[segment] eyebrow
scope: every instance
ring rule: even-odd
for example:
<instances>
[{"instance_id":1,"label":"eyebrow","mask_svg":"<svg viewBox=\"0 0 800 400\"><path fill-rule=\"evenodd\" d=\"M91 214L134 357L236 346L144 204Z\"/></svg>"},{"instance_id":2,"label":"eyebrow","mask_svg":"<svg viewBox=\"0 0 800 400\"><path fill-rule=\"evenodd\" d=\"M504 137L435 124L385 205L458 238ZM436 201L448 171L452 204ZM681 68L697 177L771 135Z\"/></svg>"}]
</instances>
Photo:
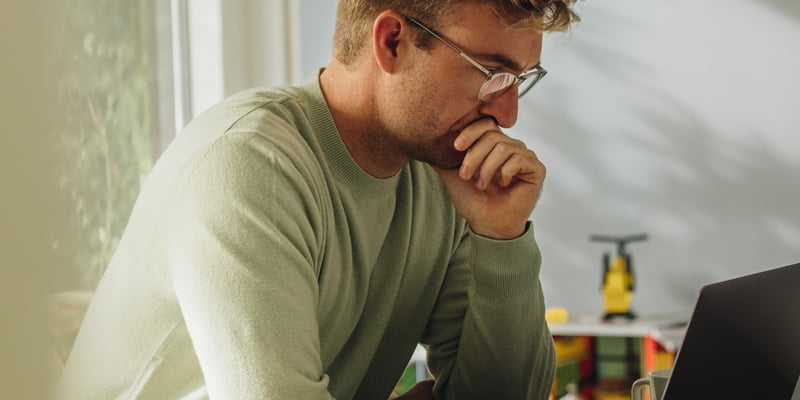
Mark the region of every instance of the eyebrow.
<instances>
[{"instance_id":1,"label":"eyebrow","mask_svg":"<svg viewBox=\"0 0 800 400\"><path fill-rule=\"evenodd\" d=\"M503 65L505 67L513 71L522 71L523 67L518 63L512 60L506 56L501 54L495 53L481 53L473 55L473 57Z\"/></svg>"}]
</instances>

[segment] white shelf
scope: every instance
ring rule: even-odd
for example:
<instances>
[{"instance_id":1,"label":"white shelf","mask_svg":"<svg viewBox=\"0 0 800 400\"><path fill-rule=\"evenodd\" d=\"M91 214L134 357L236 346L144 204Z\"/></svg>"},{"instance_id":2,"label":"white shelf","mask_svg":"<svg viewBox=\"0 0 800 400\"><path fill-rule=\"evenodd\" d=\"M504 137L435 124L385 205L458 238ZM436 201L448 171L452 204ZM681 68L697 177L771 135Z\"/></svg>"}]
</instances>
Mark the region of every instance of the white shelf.
<instances>
[{"instance_id":1,"label":"white shelf","mask_svg":"<svg viewBox=\"0 0 800 400\"><path fill-rule=\"evenodd\" d=\"M600 316L578 316L564 323L550 324L549 327L552 334L558 336L644 337L648 335L670 351L675 351L681 344L689 316L685 315L664 315L662 316L645 316L632 320L616 319L609 321L604 321Z\"/></svg>"}]
</instances>

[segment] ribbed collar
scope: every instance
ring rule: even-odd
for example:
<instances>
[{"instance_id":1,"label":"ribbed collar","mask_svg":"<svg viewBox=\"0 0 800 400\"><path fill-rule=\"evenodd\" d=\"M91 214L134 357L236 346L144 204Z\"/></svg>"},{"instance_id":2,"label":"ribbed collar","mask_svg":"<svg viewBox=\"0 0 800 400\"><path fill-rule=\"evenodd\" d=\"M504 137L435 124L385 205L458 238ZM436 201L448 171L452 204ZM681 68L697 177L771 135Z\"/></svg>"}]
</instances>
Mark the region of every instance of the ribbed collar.
<instances>
[{"instance_id":1,"label":"ribbed collar","mask_svg":"<svg viewBox=\"0 0 800 400\"><path fill-rule=\"evenodd\" d=\"M323 72L322 68L317 76L302 84L299 88L307 97L305 103L309 119L333 174L341 183L349 187L354 194L363 195L384 193L388 190L394 190L402 172L385 179L376 178L366 173L355 161L347 149L335 124L334 120L326 102L319 83L319 74ZM404 169L408 168L407 164Z\"/></svg>"}]
</instances>

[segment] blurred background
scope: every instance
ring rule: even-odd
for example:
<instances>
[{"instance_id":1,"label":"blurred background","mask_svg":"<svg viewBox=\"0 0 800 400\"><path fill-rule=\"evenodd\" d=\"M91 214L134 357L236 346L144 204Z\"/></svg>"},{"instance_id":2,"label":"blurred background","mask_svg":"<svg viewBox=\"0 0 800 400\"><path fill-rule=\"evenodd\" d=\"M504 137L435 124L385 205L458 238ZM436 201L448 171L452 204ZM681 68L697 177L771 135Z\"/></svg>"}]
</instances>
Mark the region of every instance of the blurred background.
<instances>
[{"instance_id":1,"label":"blurred background","mask_svg":"<svg viewBox=\"0 0 800 400\"><path fill-rule=\"evenodd\" d=\"M550 74L521 102L519 122L508 133L525 141L549 167L546 188L533 217L544 259L542 277L548 307L564 307L574 314L601 314L602 253L615 251L613 245L589 241L590 234L626 235L646 232L649 240L629 244L637 281L633 307L639 314L690 313L701 285L800 261L800 3L792 0L608 1L587 0L576 3L583 21L566 33L546 34L542 62ZM34 359L25 345L48 339L33 334L51 312L80 311L112 255L140 186L160 153L188 120L224 97L248 87L299 83L313 75L330 60L336 1L326 0L136 0L44 0L0 5L0 68L2 124L0 174L2 181L2 290L3 324L21 329L3 329L3 360ZM0 375L26 390L36 390L11 372L24 369L8 367ZM41 305L37 300L50 293L75 293ZM77 330L75 321L64 320L58 329Z\"/></svg>"},{"instance_id":2,"label":"blurred background","mask_svg":"<svg viewBox=\"0 0 800 400\"><path fill-rule=\"evenodd\" d=\"M643 232L649 234L649 241L629 244L638 281L633 307L641 314L691 311L701 285L800 261L800 76L800 3L781 0L762 1L742 0L694 2L683 0L664 2L626 0L610 2L579 1L583 22L567 34L550 36L542 59L552 72L536 94L524 100L518 125L513 131L539 153L550 169L545 195L536 212L537 232L545 258L543 277L548 305L561 305L580 312L599 312L600 251L614 249L587 240L590 233L623 235Z\"/></svg>"},{"instance_id":3,"label":"blurred background","mask_svg":"<svg viewBox=\"0 0 800 400\"><path fill-rule=\"evenodd\" d=\"M549 168L543 196L532 217L543 257L542 278L548 307L566 307L572 314L602 314L602 253L616 254L615 245L590 242L590 234L622 236L647 232L649 240L626 245L632 257L637 283L632 308L642 315L690 313L701 285L800 261L800 73L800 3L790 0L635 1L586 1L576 3L583 21L565 33L546 34L542 60L549 74L520 104L519 122L508 133L527 142ZM328 1L302 1L301 24L303 75L309 75L328 60L336 5Z\"/></svg>"}]
</instances>

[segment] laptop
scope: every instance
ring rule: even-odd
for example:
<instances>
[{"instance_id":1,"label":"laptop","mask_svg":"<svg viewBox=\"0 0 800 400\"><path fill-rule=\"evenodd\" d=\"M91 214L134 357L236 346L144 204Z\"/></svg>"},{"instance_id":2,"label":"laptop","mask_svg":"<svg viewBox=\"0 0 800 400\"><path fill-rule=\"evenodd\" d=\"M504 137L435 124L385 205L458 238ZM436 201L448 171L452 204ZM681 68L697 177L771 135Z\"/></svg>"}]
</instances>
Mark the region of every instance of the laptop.
<instances>
[{"instance_id":1,"label":"laptop","mask_svg":"<svg viewBox=\"0 0 800 400\"><path fill-rule=\"evenodd\" d=\"M783 400L800 400L800 263L703 286L701 290L664 394L664 400L754 399Z\"/></svg>"}]
</instances>

